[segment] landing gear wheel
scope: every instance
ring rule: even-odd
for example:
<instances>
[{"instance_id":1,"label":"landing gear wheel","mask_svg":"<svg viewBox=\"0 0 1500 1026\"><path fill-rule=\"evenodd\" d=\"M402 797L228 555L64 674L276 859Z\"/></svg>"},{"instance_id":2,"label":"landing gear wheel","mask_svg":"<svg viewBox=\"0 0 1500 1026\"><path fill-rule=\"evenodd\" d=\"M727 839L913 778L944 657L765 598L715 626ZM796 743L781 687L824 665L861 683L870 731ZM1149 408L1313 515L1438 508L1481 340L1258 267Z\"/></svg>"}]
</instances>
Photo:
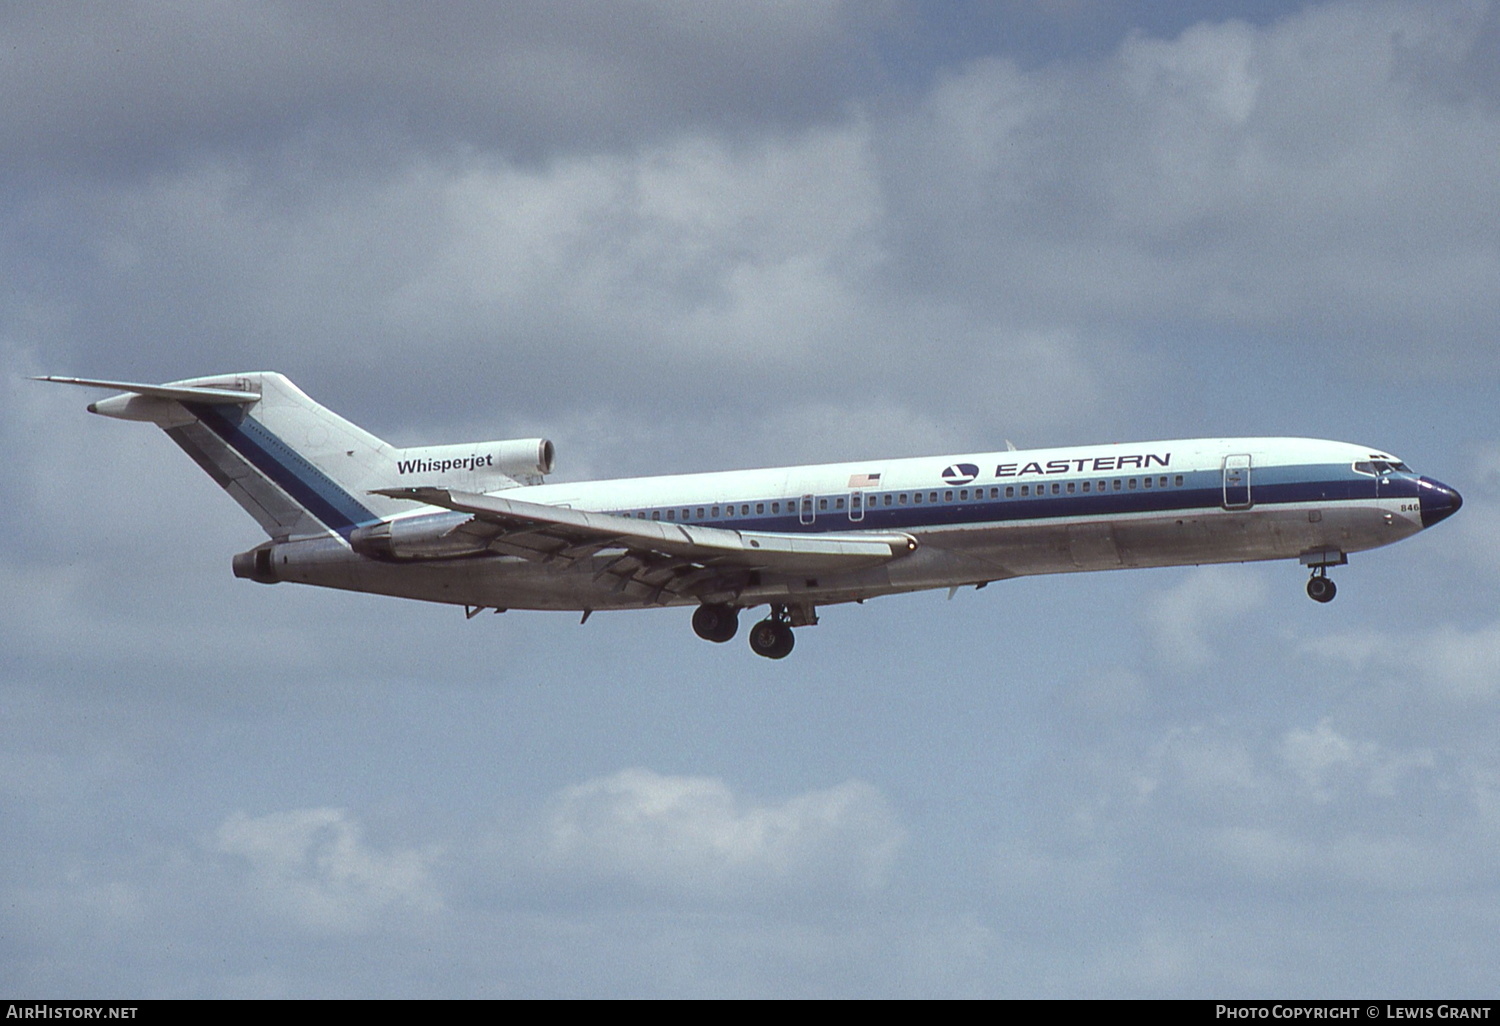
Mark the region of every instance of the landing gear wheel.
<instances>
[{"instance_id":1,"label":"landing gear wheel","mask_svg":"<svg viewBox=\"0 0 1500 1026\"><path fill-rule=\"evenodd\" d=\"M1307 592L1310 598L1321 603L1327 603L1333 600L1336 594L1336 587L1334 582L1324 575L1319 574L1310 578L1307 585Z\"/></svg>"},{"instance_id":2,"label":"landing gear wheel","mask_svg":"<svg viewBox=\"0 0 1500 1026\"><path fill-rule=\"evenodd\" d=\"M699 637L712 642L719 643L726 642L733 638L737 631L738 621L738 610L730 606L719 604L706 604L700 606L694 613L692 619L693 628Z\"/></svg>"},{"instance_id":3,"label":"landing gear wheel","mask_svg":"<svg viewBox=\"0 0 1500 1026\"><path fill-rule=\"evenodd\" d=\"M751 629L749 636L750 647L756 654L773 659L782 659L792 651L795 641L793 631L789 625L769 618L754 625Z\"/></svg>"}]
</instances>

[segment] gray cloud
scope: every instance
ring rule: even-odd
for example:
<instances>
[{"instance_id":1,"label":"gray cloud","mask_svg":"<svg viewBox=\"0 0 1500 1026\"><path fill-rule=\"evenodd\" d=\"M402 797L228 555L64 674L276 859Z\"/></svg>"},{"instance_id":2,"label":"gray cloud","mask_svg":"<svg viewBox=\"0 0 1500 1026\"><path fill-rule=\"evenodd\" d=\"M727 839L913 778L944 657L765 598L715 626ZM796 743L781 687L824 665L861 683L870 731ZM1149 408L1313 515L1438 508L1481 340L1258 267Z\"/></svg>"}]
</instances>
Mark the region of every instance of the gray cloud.
<instances>
[{"instance_id":1,"label":"gray cloud","mask_svg":"<svg viewBox=\"0 0 1500 1026\"><path fill-rule=\"evenodd\" d=\"M384 164L408 146L488 149L525 160L548 160L560 149L617 147L696 123L760 126L770 111L789 127L833 116L872 66L867 46L884 7L829 1L793 5L753 2L713 11L664 0L652 3L450 4L434 11L400 3L222 4L75 5L65 12L15 8L0 23L10 56L0 81L11 101L0 121L0 134L21 169L42 173L59 166L108 178L168 171L207 154L260 156L302 136L316 135L351 155Z\"/></svg>"}]
</instances>

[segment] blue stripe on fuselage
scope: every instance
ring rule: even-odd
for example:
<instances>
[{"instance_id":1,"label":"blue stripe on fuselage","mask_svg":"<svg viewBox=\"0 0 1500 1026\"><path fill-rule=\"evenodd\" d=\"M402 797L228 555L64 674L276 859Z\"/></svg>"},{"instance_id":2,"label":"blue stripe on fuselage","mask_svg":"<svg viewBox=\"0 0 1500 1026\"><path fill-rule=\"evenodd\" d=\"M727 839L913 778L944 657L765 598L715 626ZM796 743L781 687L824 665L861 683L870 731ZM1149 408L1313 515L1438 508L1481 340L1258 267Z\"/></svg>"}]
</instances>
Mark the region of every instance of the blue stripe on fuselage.
<instances>
[{"instance_id":1,"label":"blue stripe on fuselage","mask_svg":"<svg viewBox=\"0 0 1500 1026\"><path fill-rule=\"evenodd\" d=\"M184 403L185 408L243 458L289 495L295 501L331 530L346 538L357 527L378 521L377 517L325 474L261 423L250 416L241 405L227 411L224 405Z\"/></svg>"},{"instance_id":2,"label":"blue stripe on fuselage","mask_svg":"<svg viewBox=\"0 0 1500 1026\"><path fill-rule=\"evenodd\" d=\"M958 491L947 485L865 492L870 501L862 520L850 521L847 509L819 509L813 524L803 524L796 511L797 497L738 500L733 504L706 497L669 504L674 509L714 505L767 505L778 500L787 506L787 513L696 518L675 522L733 529L802 533L869 530L912 530L1076 517L1096 519L1128 514L1217 511L1223 508L1223 478L1221 470L1186 471L1182 486L1128 489L1129 477L1121 477L1122 490L1113 491L1114 476L1088 476L1089 483L1108 482L1106 491L1066 493L1069 482L1080 488L1084 478L1052 479L1041 475L1025 481L1030 488L1046 487L1048 494L1021 496L1016 478L972 487L985 496L964 501L917 504L910 495ZM1348 464L1254 467L1251 472L1251 495L1255 509L1276 505L1369 500L1377 498L1376 478L1354 472ZM1392 474L1379 488L1379 496L1387 498L1414 497L1418 492L1414 477ZM849 497L847 492L816 496L831 501ZM999 487L1002 498L989 499L989 489ZM1061 494L1050 495L1053 479L1060 485ZM1016 496L1003 498L1007 486L1017 488ZM902 492L910 497L905 505L898 504ZM888 494L893 505L883 505Z\"/></svg>"}]
</instances>

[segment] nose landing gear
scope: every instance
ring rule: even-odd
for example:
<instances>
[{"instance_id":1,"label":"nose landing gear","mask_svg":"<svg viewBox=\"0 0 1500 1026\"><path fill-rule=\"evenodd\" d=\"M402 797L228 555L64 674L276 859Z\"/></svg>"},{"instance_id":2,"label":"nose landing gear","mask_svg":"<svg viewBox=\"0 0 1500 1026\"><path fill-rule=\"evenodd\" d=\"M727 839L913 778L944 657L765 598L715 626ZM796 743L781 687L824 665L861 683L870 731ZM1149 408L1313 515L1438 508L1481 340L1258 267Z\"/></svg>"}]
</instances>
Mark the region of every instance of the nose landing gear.
<instances>
[{"instance_id":1,"label":"nose landing gear","mask_svg":"<svg viewBox=\"0 0 1500 1026\"><path fill-rule=\"evenodd\" d=\"M1338 548L1322 548L1305 551L1300 558L1302 564L1311 568L1312 574L1307 584L1307 592L1310 598L1320 603L1327 603L1332 601L1336 593L1336 585L1327 575L1330 567L1346 565L1348 561L1347 554Z\"/></svg>"},{"instance_id":2,"label":"nose landing gear","mask_svg":"<svg viewBox=\"0 0 1500 1026\"><path fill-rule=\"evenodd\" d=\"M1307 594L1315 601L1322 603L1327 603L1333 600L1337 590L1334 581L1327 576L1327 567L1318 567L1307 583Z\"/></svg>"}]
</instances>

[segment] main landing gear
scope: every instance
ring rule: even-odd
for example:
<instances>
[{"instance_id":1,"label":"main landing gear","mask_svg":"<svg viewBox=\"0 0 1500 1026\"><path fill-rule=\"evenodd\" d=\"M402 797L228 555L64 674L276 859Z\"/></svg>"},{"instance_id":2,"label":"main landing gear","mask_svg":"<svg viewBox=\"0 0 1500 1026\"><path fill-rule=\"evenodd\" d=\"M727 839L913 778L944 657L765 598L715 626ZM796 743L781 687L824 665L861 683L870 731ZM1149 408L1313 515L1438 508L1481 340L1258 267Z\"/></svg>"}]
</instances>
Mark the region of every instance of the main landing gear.
<instances>
[{"instance_id":1,"label":"main landing gear","mask_svg":"<svg viewBox=\"0 0 1500 1026\"><path fill-rule=\"evenodd\" d=\"M772 615L756 624L751 630L749 637L750 648L757 654L772 659L781 659L788 655L794 647L795 639L790 623L786 622L784 608L774 606Z\"/></svg>"},{"instance_id":2,"label":"main landing gear","mask_svg":"<svg viewBox=\"0 0 1500 1026\"><path fill-rule=\"evenodd\" d=\"M753 652L766 658L779 659L786 657L794 648L795 640L792 627L816 624L817 617L811 608L773 605L767 618L755 624L749 631L749 643ZM737 631L739 609L724 604L704 604L694 612L692 620L693 628L699 637L717 643L723 643L733 638Z\"/></svg>"},{"instance_id":3,"label":"main landing gear","mask_svg":"<svg viewBox=\"0 0 1500 1026\"><path fill-rule=\"evenodd\" d=\"M738 610L730 606L718 604L706 604L699 607L694 613L692 619L693 628L700 638L717 643L727 642L734 637L738 626Z\"/></svg>"}]
</instances>

